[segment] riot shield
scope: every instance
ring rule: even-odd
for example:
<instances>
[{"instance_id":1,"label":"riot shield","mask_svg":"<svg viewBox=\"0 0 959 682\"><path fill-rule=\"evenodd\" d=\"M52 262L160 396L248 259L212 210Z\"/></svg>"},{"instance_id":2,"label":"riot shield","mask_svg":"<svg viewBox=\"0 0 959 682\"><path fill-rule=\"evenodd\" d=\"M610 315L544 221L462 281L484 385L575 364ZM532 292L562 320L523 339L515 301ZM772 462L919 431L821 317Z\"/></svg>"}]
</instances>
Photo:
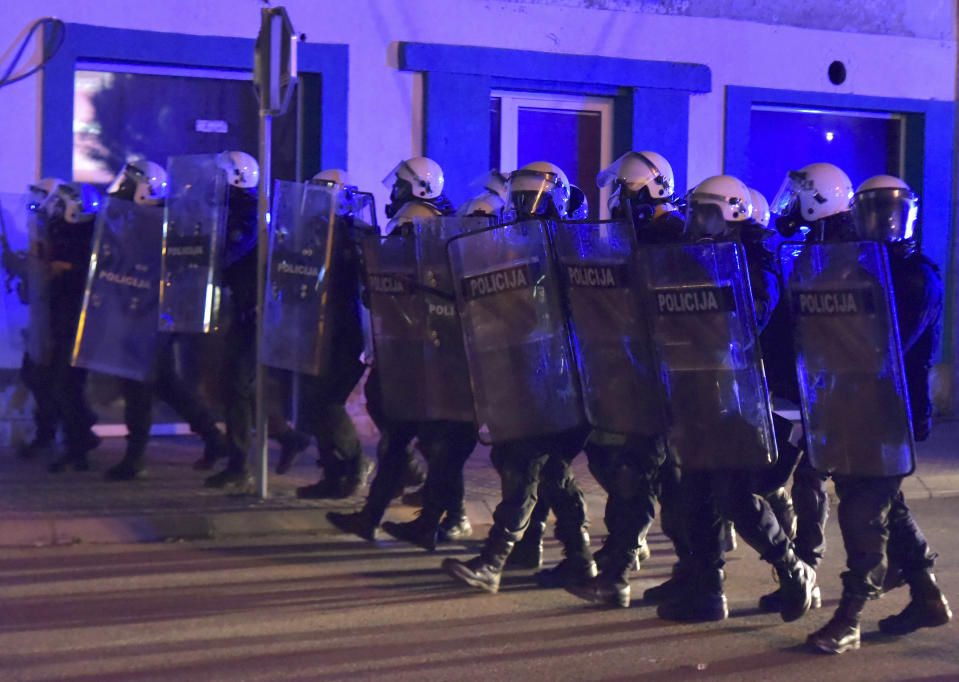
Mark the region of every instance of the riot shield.
<instances>
[{"instance_id":1,"label":"riot shield","mask_svg":"<svg viewBox=\"0 0 959 682\"><path fill-rule=\"evenodd\" d=\"M529 220L460 235L449 242L448 249L462 326L480 436L483 441L494 443L561 432L585 424L581 394L558 275L550 249L546 222Z\"/></svg>"},{"instance_id":2,"label":"riot shield","mask_svg":"<svg viewBox=\"0 0 959 682\"><path fill-rule=\"evenodd\" d=\"M83 305L74 346L72 364L93 370L137 380L146 380L153 367L158 332L157 317L163 231L163 208L156 206L146 206L108 196L97 217L91 259Z\"/></svg>"},{"instance_id":3,"label":"riot shield","mask_svg":"<svg viewBox=\"0 0 959 682\"><path fill-rule=\"evenodd\" d=\"M427 413L426 395L421 381L425 373L426 313L421 289L418 285L417 270L416 238L412 233L385 237L371 236L364 239L363 247L376 367L380 377L384 413L389 419L397 421L421 421Z\"/></svg>"},{"instance_id":4,"label":"riot shield","mask_svg":"<svg viewBox=\"0 0 959 682\"><path fill-rule=\"evenodd\" d=\"M36 212L29 212L27 219L29 246L27 253L27 280L26 287L29 310L28 324L25 331L25 348L31 359L38 364L47 364L51 361L52 343L50 286L51 282L51 249L49 227L45 218Z\"/></svg>"},{"instance_id":5,"label":"riot shield","mask_svg":"<svg viewBox=\"0 0 959 682\"><path fill-rule=\"evenodd\" d=\"M639 279L634 258L636 246L634 228L622 220L600 222L566 222L557 224L553 241L567 293L572 333L576 348L585 409L589 423L596 428L622 434L658 434L666 432L664 388L658 374L648 320L642 313Z\"/></svg>"},{"instance_id":6,"label":"riot shield","mask_svg":"<svg viewBox=\"0 0 959 682\"><path fill-rule=\"evenodd\" d=\"M344 215L346 208L338 205L338 192L327 186L277 181L275 185L271 218L269 255L260 352L260 360L263 364L318 376L327 373L333 336L332 303L330 286L336 266L334 247L334 233L340 231L339 237L345 237L350 227Z\"/></svg>"},{"instance_id":7,"label":"riot shield","mask_svg":"<svg viewBox=\"0 0 959 682\"><path fill-rule=\"evenodd\" d=\"M427 413L432 419L474 422L473 400L462 332L455 304L455 288L446 251L446 242L456 235L487 228L491 222L488 217L443 216L431 218L414 219L414 231L418 236L418 277L421 284L426 312L426 342L424 346L423 380L426 396Z\"/></svg>"},{"instance_id":8,"label":"riot shield","mask_svg":"<svg viewBox=\"0 0 959 682\"><path fill-rule=\"evenodd\" d=\"M683 468L690 470L762 470L775 463L777 452L773 434L771 409L757 338L755 316L744 251L739 244L728 242L641 248L637 253L639 265L644 274L646 296L661 372L668 393L669 445Z\"/></svg>"},{"instance_id":9,"label":"riot shield","mask_svg":"<svg viewBox=\"0 0 959 682\"><path fill-rule=\"evenodd\" d=\"M915 468L915 448L887 257L883 245L873 242L847 242L839 243L783 244L780 252L797 355L797 370L809 452L813 466L822 472L861 476L909 475Z\"/></svg>"},{"instance_id":10,"label":"riot shield","mask_svg":"<svg viewBox=\"0 0 959 682\"><path fill-rule=\"evenodd\" d=\"M217 161L219 155L203 154L170 157L168 161L169 195L165 203L159 309L161 331L207 333L214 328L219 307L220 271L227 213L226 178Z\"/></svg>"}]
</instances>

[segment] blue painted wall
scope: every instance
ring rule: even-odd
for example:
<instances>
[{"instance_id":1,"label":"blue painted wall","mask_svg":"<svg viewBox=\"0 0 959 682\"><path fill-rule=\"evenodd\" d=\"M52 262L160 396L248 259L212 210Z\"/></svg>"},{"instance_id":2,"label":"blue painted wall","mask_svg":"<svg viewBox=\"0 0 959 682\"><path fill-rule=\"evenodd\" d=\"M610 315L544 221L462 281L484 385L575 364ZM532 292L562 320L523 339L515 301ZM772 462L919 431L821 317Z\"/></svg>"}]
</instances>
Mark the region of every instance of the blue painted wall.
<instances>
[{"instance_id":1,"label":"blue painted wall","mask_svg":"<svg viewBox=\"0 0 959 682\"><path fill-rule=\"evenodd\" d=\"M399 69L424 73L424 154L438 161L445 171L451 199L455 205L467 200L469 182L489 169L489 104L491 88L610 96L615 99L614 158L629 149L652 149L664 155L671 163L681 192L684 188L688 157L689 95L711 91L711 74L707 66L664 62L421 43L399 43Z\"/></svg>"}]
</instances>

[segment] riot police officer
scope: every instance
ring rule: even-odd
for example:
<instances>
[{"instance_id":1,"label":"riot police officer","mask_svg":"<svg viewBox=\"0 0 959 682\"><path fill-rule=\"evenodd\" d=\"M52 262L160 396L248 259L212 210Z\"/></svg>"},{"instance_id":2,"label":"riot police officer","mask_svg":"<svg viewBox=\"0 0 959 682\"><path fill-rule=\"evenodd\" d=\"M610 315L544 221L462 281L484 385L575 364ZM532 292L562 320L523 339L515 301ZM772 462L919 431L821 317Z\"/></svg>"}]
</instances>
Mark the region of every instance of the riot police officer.
<instances>
[{"instance_id":1,"label":"riot police officer","mask_svg":"<svg viewBox=\"0 0 959 682\"><path fill-rule=\"evenodd\" d=\"M208 457L224 448L223 438L209 409L200 402L195 394L177 374L174 367L172 339L166 338L157 349L149 379L142 381L126 378L121 379L121 390L125 401L124 420L128 430L126 451L123 459L105 472L109 479L122 481L142 478L145 474L144 460L152 421L152 405L154 395L160 397L185 419L193 431L202 437ZM152 161L142 160L128 163L121 169L108 189L108 195L146 207L162 207L168 192L167 173L163 167Z\"/></svg>"},{"instance_id":2,"label":"riot police officer","mask_svg":"<svg viewBox=\"0 0 959 682\"><path fill-rule=\"evenodd\" d=\"M478 215L499 216L507 201L506 189L508 177L495 168L486 173L471 185L481 185L484 190L462 204L457 210L457 215L469 216Z\"/></svg>"},{"instance_id":3,"label":"riot police officer","mask_svg":"<svg viewBox=\"0 0 959 682\"><path fill-rule=\"evenodd\" d=\"M640 562L650 557L645 540L646 533L655 516L656 499L661 503L663 528L672 541L681 560L688 556L678 503L679 468L667 450L664 434L619 434L593 429L585 445L590 471L607 493L605 520L608 532L602 548L593 555L600 572L594 580L568 590L577 596L603 605L627 607L630 600L629 571L638 569ZM674 203L674 176L668 161L656 152L640 151L626 153L598 175L597 181L600 187L612 186L609 206L611 215L633 224L638 244L668 243L679 239L683 228L683 219Z\"/></svg>"},{"instance_id":4,"label":"riot police officer","mask_svg":"<svg viewBox=\"0 0 959 682\"><path fill-rule=\"evenodd\" d=\"M398 388L387 383L376 359L365 386L368 411L381 435L377 448L377 469L362 509L351 513L329 512L328 519L342 531L372 540L392 498L408 484L415 484L418 477L411 443L417 438L427 460L428 468L424 490L424 508L413 523L384 525L384 529L399 538L430 550L440 541L467 537L472 531L465 511L462 467L476 445L475 426L469 422L399 420L390 415L386 406L391 393ZM415 157L399 163L384 179L384 184L391 188L390 203L386 209L389 234L398 236L407 234L414 218L427 218L453 214L452 206L443 194L444 178L440 165L426 157Z\"/></svg>"},{"instance_id":5,"label":"riot police officer","mask_svg":"<svg viewBox=\"0 0 959 682\"><path fill-rule=\"evenodd\" d=\"M31 244L32 271L28 276L36 290L27 292L32 306L28 348L21 373L35 398L36 439L20 453L26 457L53 445L57 427L62 425L67 451L51 463L50 471L61 471L69 465L78 470L89 469L86 454L101 442L90 428L97 419L85 395L86 370L70 365L73 341L81 308L90 257L94 219L100 207L100 194L93 186L80 183L67 183L48 178L31 187L33 218L43 225L37 225L37 232L43 232L42 243Z\"/></svg>"},{"instance_id":6,"label":"riot police officer","mask_svg":"<svg viewBox=\"0 0 959 682\"><path fill-rule=\"evenodd\" d=\"M480 555L466 562L450 558L443 561L443 567L455 580L489 592L498 591L502 571L513 546L529 529L531 514L538 498L537 488L542 491L557 517L555 535L563 545L565 558L558 566L538 574L537 579L543 587L555 587L582 582L596 575L596 567L589 549L589 539L584 496L572 473L570 464L582 448L586 434L585 427L580 426L557 433L506 441L493 445L491 459L501 477L502 499L493 514L493 524ZM570 193L570 185L561 169L551 162L534 162L510 174L508 186L509 204L503 218L508 221L540 216L554 220L563 218ZM541 536L542 527L533 530Z\"/></svg>"},{"instance_id":7,"label":"riot police officer","mask_svg":"<svg viewBox=\"0 0 959 682\"><path fill-rule=\"evenodd\" d=\"M656 613L666 620L693 621L721 620L728 616L723 584L722 519L734 522L740 536L776 569L781 587L781 617L787 622L800 618L811 606L815 572L796 555L792 543L764 498L756 494L756 482L749 472L724 462L720 468L695 470L683 463L681 489L687 512L686 525L691 555L683 593L659 606ZM762 329L775 307L779 291L771 256L762 246L763 232L749 222L753 209L748 188L733 176L720 175L705 179L690 192L687 204L687 238L691 241L721 242L740 241L745 251L757 324ZM693 432L693 447L708 447L708 434ZM732 431L747 438L745 428Z\"/></svg>"},{"instance_id":8,"label":"riot police officer","mask_svg":"<svg viewBox=\"0 0 959 682\"><path fill-rule=\"evenodd\" d=\"M324 328L329 329L327 370L316 376L300 372L298 428L316 438L319 452L318 464L323 471L323 477L315 484L299 488L296 493L303 498L343 497L352 495L365 480L371 465L362 450L356 427L345 407L346 400L364 373L366 367L360 360L363 344L363 334L359 310L360 286L359 240L376 229L354 214L357 191L350 183L345 171L338 169L326 169L313 176L309 183L326 189L335 203L336 221L334 225L324 224L324 239L329 239L330 267L324 274L324 288L328 293L324 315Z\"/></svg>"},{"instance_id":9,"label":"riot police officer","mask_svg":"<svg viewBox=\"0 0 959 682\"><path fill-rule=\"evenodd\" d=\"M887 390L865 400L857 388L858 405L849 406L855 413L848 420L858 424L857 415L872 425L878 415L883 426L871 434L861 433L856 453L844 452L847 468L830 467L825 451L831 428L843 428L837 423L826 423L822 442L817 432L810 435L824 451L815 451L817 468L830 468L840 502L838 515L847 557L841 601L829 623L807 637L808 644L817 650L835 654L860 647L860 616L867 600L878 598L884 589L904 583L910 585L911 601L901 613L882 619L878 628L886 634L903 635L922 627L936 627L950 622L952 614L932 572L935 558L906 504L900 486L903 475L915 465L910 461L891 461L881 449L895 449L896 444L885 441L894 436L896 422L902 421L915 440L924 440L932 429L928 374L941 331L943 296L941 279L935 264L921 253L915 228L917 198L904 181L883 174L866 180L855 193L851 209L831 215L832 220L809 221L810 235L828 249L834 243L863 241L882 244L888 261L909 404ZM815 191L823 197L836 193L847 205L853 189L844 175L829 183L821 167L809 167L789 175L778 204L808 212L801 193ZM862 274L872 286L882 287L882 254L876 261L880 277L864 269L865 258L856 252L855 262L838 274L845 281ZM876 377L873 385L882 392L895 372ZM897 346L894 332L885 332L891 340L881 339L893 354ZM800 352L809 352L808 343L797 336ZM840 376L829 390L839 390L846 379ZM883 360L898 365L899 358L889 357ZM877 289L877 299L889 295ZM834 438L843 439L846 434L832 433Z\"/></svg>"}]
</instances>

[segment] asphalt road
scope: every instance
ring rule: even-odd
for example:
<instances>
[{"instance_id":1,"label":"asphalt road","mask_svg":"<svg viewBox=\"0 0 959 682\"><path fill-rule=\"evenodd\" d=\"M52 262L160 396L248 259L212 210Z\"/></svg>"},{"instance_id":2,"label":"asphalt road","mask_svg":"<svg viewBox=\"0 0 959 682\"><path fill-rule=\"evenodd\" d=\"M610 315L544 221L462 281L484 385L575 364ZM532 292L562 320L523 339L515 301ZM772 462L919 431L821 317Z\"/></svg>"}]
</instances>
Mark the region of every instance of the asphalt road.
<instances>
[{"instance_id":1,"label":"asphalt road","mask_svg":"<svg viewBox=\"0 0 959 682\"><path fill-rule=\"evenodd\" d=\"M374 545L322 528L316 534L227 541L124 545L75 545L0 550L0 680L110 681L115 680L480 680L843 680L959 680L959 628L954 624L896 639L878 634L876 620L901 609L909 598L905 587L866 607L862 649L836 657L808 652L804 636L827 621L838 600L843 553L834 518L829 525L830 550L820 576L825 606L791 625L755 610L757 596L774 587L769 567L744 545L729 555L726 587L732 616L722 623L682 625L657 620L654 609L637 600L630 609L610 611L592 607L563 592L536 589L528 572L509 573L498 596L475 593L454 583L438 568L443 555L471 555L475 546L452 546L432 555L394 541L379 541ZM911 501L920 525L942 556L936 573L955 608L959 604L959 496ZM634 596L667 577L672 558L665 536L650 534L653 555L633 581ZM559 548L551 541L546 555L551 563L559 559Z\"/></svg>"}]
</instances>

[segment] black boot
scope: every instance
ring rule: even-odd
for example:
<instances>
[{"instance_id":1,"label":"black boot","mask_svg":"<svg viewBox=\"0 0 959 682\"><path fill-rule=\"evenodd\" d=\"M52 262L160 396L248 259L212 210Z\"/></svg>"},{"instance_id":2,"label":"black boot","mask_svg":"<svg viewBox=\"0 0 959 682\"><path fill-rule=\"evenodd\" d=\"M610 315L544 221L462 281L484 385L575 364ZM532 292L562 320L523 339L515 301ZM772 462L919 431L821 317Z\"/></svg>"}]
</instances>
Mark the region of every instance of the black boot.
<instances>
[{"instance_id":1,"label":"black boot","mask_svg":"<svg viewBox=\"0 0 959 682\"><path fill-rule=\"evenodd\" d=\"M472 535L472 527L464 511L455 515L448 512L440 523L437 532L437 543L453 542L467 538Z\"/></svg>"},{"instance_id":2,"label":"black boot","mask_svg":"<svg viewBox=\"0 0 959 682\"><path fill-rule=\"evenodd\" d=\"M777 613L782 611L782 598L781 587L774 591L760 597L758 606L761 611L772 613ZM819 609L822 605L820 588L817 584L811 591L811 598L810 609Z\"/></svg>"},{"instance_id":3,"label":"black boot","mask_svg":"<svg viewBox=\"0 0 959 682\"><path fill-rule=\"evenodd\" d=\"M291 469L295 462L298 455L308 448L312 440L311 436L294 428L289 428L278 435L276 439L280 444L281 448L279 458L275 470L278 475L286 474Z\"/></svg>"},{"instance_id":4,"label":"black boot","mask_svg":"<svg viewBox=\"0 0 959 682\"><path fill-rule=\"evenodd\" d=\"M671 577L662 584L646 589L643 594L643 601L652 604L659 604L674 601L690 590L693 584L695 576L687 560L680 560L673 565Z\"/></svg>"},{"instance_id":5,"label":"black boot","mask_svg":"<svg viewBox=\"0 0 959 682\"><path fill-rule=\"evenodd\" d=\"M727 602L723 589L724 574L722 569L714 568L701 571L693 580L687 581L687 588L677 599L660 604L657 608L657 614L660 619L681 622L704 622L725 620L728 616Z\"/></svg>"},{"instance_id":6,"label":"black boot","mask_svg":"<svg viewBox=\"0 0 959 682\"><path fill-rule=\"evenodd\" d=\"M343 532L355 535L367 541L374 541L377 525L365 508L357 512L351 513L344 513L332 511L327 513L327 519L337 528Z\"/></svg>"},{"instance_id":7,"label":"black boot","mask_svg":"<svg viewBox=\"0 0 959 682\"><path fill-rule=\"evenodd\" d=\"M146 472L142 458L139 458L126 456L117 464L109 468L106 472L106 478L110 480L121 481L126 481L145 478Z\"/></svg>"},{"instance_id":8,"label":"black boot","mask_svg":"<svg viewBox=\"0 0 959 682\"><path fill-rule=\"evenodd\" d=\"M799 619L808 612L812 605L816 576L815 571L807 564L797 557L791 547L787 549L783 557L776 561L772 562L779 578L780 588L780 614L783 622L789 622Z\"/></svg>"},{"instance_id":9,"label":"black boot","mask_svg":"<svg viewBox=\"0 0 959 682\"><path fill-rule=\"evenodd\" d=\"M543 538L546 527L546 522L539 522L531 520L521 539L514 544L512 551L506 561L506 567L522 569L538 569L542 566L543 546Z\"/></svg>"},{"instance_id":10,"label":"black boot","mask_svg":"<svg viewBox=\"0 0 959 682\"><path fill-rule=\"evenodd\" d=\"M600 549L593 553L593 558L600 573L606 571L610 564L609 537ZM647 544L643 541L639 546L631 566L628 569L633 573L641 571L641 562L650 558L650 552Z\"/></svg>"},{"instance_id":11,"label":"black boot","mask_svg":"<svg viewBox=\"0 0 959 682\"><path fill-rule=\"evenodd\" d=\"M468 561L464 562L450 558L444 560L442 564L443 569L455 580L491 593L496 593L499 589L501 574L505 561L513 547L516 535L499 529L494 525L480 555Z\"/></svg>"},{"instance_id":12,"label":"black boot","mask_svg":"<svg viewBox=\"0 0 959 682\"><path fill-rule=\"evenodd\" d=\"M226 457L228 448L225 437L217 428L213 428L201 436L204 442L204 451L202 456L193 463L193 469L199 471L207 471L213 469L218 459Z\"/></svg>"},{"instance_id":13,"label":"black boot","mask_svg":"<svg viewBox=\"0 0 959 682\"><path fill-rule=\"evenodd\" d=\"M551 569L540 570L536 575L537 582L541 588L553 589L585 584L597 576L598 571L589 548L589 537L588 532L584 527L574 532L565 533L562 529L557 529L557 537L563 545L565 557L561 562Z\"/></svg>"},{"instance_id":14,"label":"black boot","mask_svg":"<svg viewBox=\"0 0 959 682\"><path fill-rule=\"evenodd\" d=\"M331 478L326 477L316 483L308 486L301 486L296 489L296 496L301 499L342 499L351 496L359 486L354 482L342 477Z\"/></svg>"},{"instance_id":15,"label":"black boot","mask_svg":"<svg viewBox=\"0 0 959 682\"><path fill-rule=\"evenodd\" d=\"M204 487L223 489L231 493L244 494L253 494L255 490L255 482L252 475L248 471L228 467L220 472L207 477L204 481Z\"/></svg>"},{"instance_id":16,"label":"black boot","mask_svg":"<svg viewBox=\"0 0 959 682\"><path fill-rule=\"evenodd\" d=\"M635 548L626 548L616 552L616 548L609 548L606 554L607 559L605 567L597 577L579 585L569 585L565 589L576 596L599 605L622 608L628 608L630 601L630 586L628 578L630 571L637 560ZM610 547L608 542L605 547Z\"/></svg>"},{"instance_id":17,"label":"black boot","mask_svg":"<svg viewBox=\"0 0 959 682\"><path fill-rule=\"evenodd\" d=\"M20 445L17 450L17 456L26 459L49 456L55 453L57 448L57 443L54 436L46 437L38 434L32 441Z\"/></svg>"},{"instance_id":18,"label":"black boot","mask_svg":"<svg viewBox=\"0 0 959 682\"><path fill-rule=\"evenodd\" d=\"M919 570L905 574L906 581L910 587L911 600L901 613L879 620L879 630L885 634L894 635L904 635L923 627L935 627L947 624L951 621L952 613L944 596L936 583L935 575L928 569Z\"/></svg>"},{"instance_id":19,"label":"black boot","mask_svg":"<svg viewBox=\"0 0 959 682\"><path fill-rule=\"evenodd\" d=\"M861 613L866 601L864 596L848 594L844 591L837 609L830 621L820 629L807 637L807 644L817 650L827 653L840 654L850 649L858 649L860 645L860 621Z\"/></svg>"},{"instance_id":20,"label":"black boot","mask_svg":"<svg viewBox=\"0 0 959 682\"><path fill-rule=\"evenodd\" d=\"M399 523L387 521L382 524L383 530L394 538L416 545L430 552L435 551L437 542L437 533L442 512L424 508L414 521Z\"/></svg>"}]
</instances>

